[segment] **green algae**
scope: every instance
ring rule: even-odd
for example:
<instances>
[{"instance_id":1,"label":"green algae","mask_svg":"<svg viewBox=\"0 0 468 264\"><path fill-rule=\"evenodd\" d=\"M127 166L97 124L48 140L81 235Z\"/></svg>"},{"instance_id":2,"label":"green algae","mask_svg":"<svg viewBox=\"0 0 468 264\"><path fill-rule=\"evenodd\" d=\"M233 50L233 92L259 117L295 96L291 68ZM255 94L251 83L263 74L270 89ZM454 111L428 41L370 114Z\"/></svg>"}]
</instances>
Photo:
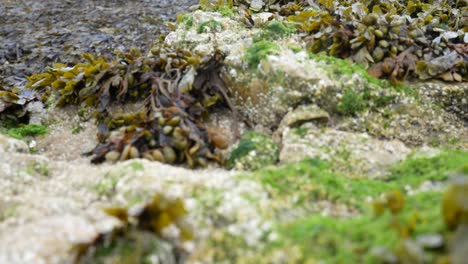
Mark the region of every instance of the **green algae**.
<instances>
[{"instance_id":1,"label":"green algae","mask_svg":"<svg viewBox=\"0 0 468 264\"><path fill-rule=\"evenodd\" d=\"M281 22L275 21L270 21L263 25L262 30L259 34L255 36L253 40L254 42L258 42L264 40L272 41L273 40L277 40L288 36L295 32L295 29L289 24L285 24Z\"/></svg>"},{"instance_id":2,"label":"green algae","mask_svg":"<svg viewBox=\"0 0 468 264\"><path fill-rule=\"evenodd\" d=\"M321 201L326 200L335 203L343 203L364 212L367 206L364 202L368 197L373 197L392 188L398 188L394 183L386 183L363 178L355 179L334 173L327 162L316 159L307 159L300 162L287 164L277 168L266 169L258 171L250 177L257 179L266 186L271 196L275 199L284 199L295 196L298 198L293 206L299 206L316 201Z\"/></svg>"},{"instance_id":3,"label":"green algae","mask_svg":"<svg viewBox=\"0 0 468 264\"><path fill-rule=\"evenodd\" d=\"M228 168L235 168L247 170L254 170L266 167L266 166L276 164L279 158L279 147L265 135L255 132L245 132L242 136L238 145L234 148L228 161Z\"/></svg>"},{"instance_id":4,"label":"green algae","mask_svg":"<svg viewBox=\"0 0 468 264\"><path fill-rule=\"evenodd\" d=\"M198 34L205 33L216 32L220 32L224 30L224 25L219 22L215 20L212 19L210 20L203 22L198 26L197 31Z\"/></svg>"},{"instance_id":5,"label":"green algae","mask_svg":"<svg viewBox=\"0 0 468 264\"><path fill-rule=\"evenodd\" d=\"M110 177L102 180L98 183L93 186L92 189L96 193L100 196L106 196L110 197L110 196L114 195L115 191L119 178L115 177Z\"/></svg>"},{"instance_id":6,"label":"green algae","mask_svg":"<svg viewBox=\"0 0 468 264\"><path fill-rule=\"evenodd\" d=\"M27 166L26 171L28 174L33 175L38 175L44 177L49 177L51 174L50 169L47 163L45 162L34 161Z\"/></svg>"},{"instance_id":7,"label":"green algae","mask_svg":"<svg viewBox=\"0 0 468 264\"><path fill-rule=\"evenodd\" d=\"M448 179L449 172L457 169L464 165L468 164L468 151L464 150L445 150L438 155L433 157L417 156L410 157L401 163L391 168L391 173L389 176L388 180L396 183L400 185L406 184L412 186L416 186L424 181L444 181Z\"/></svg>"},{"instance_id":8,"label":"green algae","mask_svg":"<svg viewBox=\"0 0 468 264\"><path fill-rule=\"evenodd\" d=\"M265 40L260 40L262 41L254 42L246 51L245 59L248 64L250 68L255 68L260 62L262 60L268 56L268 55L277 53L279 50L279 45L275 43Z\"/></svg>"},{"instance_id":9,"label":"green algae","mask_svg":"<svg viewBox=\"0 0 468 264\"><path fill-rule=\"evenodd\" d=\"M43 135L47 133L47 127L43 125L31 124L27 125L23 125L16 127L7 128L6 130L6 134L14 138L18 139L22 139L26 137L30 137L39 135Z\"/></svg>"},{"instance_id":10,"label":"green algae","mask_svg":"<svg viewBox=\"0 0 468 264\"><path fill-rule=\"evenodd\" d=\"M380 87L385 87L390 85L386 81L378 79L369 75L365 68L359 64L353 63L347 60L341 59L331 56L320 54L309 53L309 57L319 62L323 63L325 67L331 70L332 74L339 76L346 75L350 76L357 73L365 79L368 83L376 85Z\"/></svg>"},{"instance_id":11,"label":"green algae","mask_svg":"<svg viewBox=\"0 0 468 264\"><path fill-rule=\"evenodd\" d=\"M219 7L218 12L224 17L230 17L234 16L234 12L233 8L226 5Z\"/></svg>"},{"instance_id":12,"label":"green algae","mask_svg":"<svg viewBox=\"0 0 468 264\"><path fill-rule=\"evenodd\" d=\"M402 191L408 186L416 188L425 181L443 181L447 179L450 172L454 171L464 164L468 164L468 151L460 150L447 150L442 152L437 156L430 158L424 157L411 157L391 168L389 175L381 179L352 178L333 172L333 164L316 159L307 159L300 162L287 164L274 168L259 170L249 177L257 179L268 188L272 196L277 198L295 195L299 195L298 204L320 200L327 200L346 204L354 207L362 212L367 206L363 201L370 197L375 197L384 192L396 189Z\"/></svg>"},{"instance_id":13,"label":"green algae","mask_svg":"<svg viewBox=\"0 0 468 264\"><path fill-rule=\"evenodd\" d=\"M188 30L193 27L193 16L188 14L179 14L177 17L178 24L179 23L183 23L185 25L185 29Z\"/></svg>"},{"instance_id":14,"label":"green algae","mask_svg":"<svg viewBox=\"0 0 468 264\"><path fill-rule=\"evenodd\" d=\"M344 93L340 103L337 106L337 111L340 113L344 115L353 115L366 109L366 106L365 101L362 95L351 89L347 89Z\"/></svg>"},{"instance_id":15,"label":"green algae","mask_svg":"<svg viewBox=\"0 0 468 264\"><path fill-rule=\"evenodd\" d=\"M286 222L277 221L274 232L278 232L279 238L266 244L262 256L274 256L277 251L286 252L294 249L297 255L291 263L313 263L323 261L327 263L383 263L389 255L400 258L407 245L406 238L410 235L413 242L419 235L440 234L446 232L440 206L443 194L441 190L418 191L413 194L405 194L405 201L398 212L383 211L377 219L373 206L384 194L396 191L406 193L409 187L416 189L425 181L444 181L455 171L468 170L468 152L461 150L444 150L439 155L432 157L414 155L392 168L387 178L379 179L351 178L332 172L332 164L316 159L308 159L300 162L287 164L279 167L260 170L244 177L257 180L264 185L272 200L280 202L288 201L289 205L276 208L276 219L285 217L290 209L294 211L303 207L302 214ZM307 210L318 201L327 201L332 205L343 204L354 210L355 216L344 218L323 215L314 210ZM432 263L441 256L432 252L424 252L425 256Z\"/></svg>"},{"instance_id":16,"label":"green algae","mask_svg":"<svg viewBox=\"0 0 468 264\"><path fill-rule=\"evenodd\" d=\"M400 239L400 235L391 228L392 215L388 213L376 219L373 213L369 212L359 217L344 219L317 215L313 215L288 223L280 225L278 229L283 238L282 245L294 244L300 246L302 254L302 261L326 261L326 263L382 263L381 259L374 252L380 248L393 249ZM416 211L419 219L414 231L415 235L430 232L437 232L443 230L443 223L440 217L440 208L433 204L438 204L443 194L439 192L425 192L407 198L407 204L402 213L398 217L398 221L406 223L412 220Z\"/></svg>"}]
</instances>

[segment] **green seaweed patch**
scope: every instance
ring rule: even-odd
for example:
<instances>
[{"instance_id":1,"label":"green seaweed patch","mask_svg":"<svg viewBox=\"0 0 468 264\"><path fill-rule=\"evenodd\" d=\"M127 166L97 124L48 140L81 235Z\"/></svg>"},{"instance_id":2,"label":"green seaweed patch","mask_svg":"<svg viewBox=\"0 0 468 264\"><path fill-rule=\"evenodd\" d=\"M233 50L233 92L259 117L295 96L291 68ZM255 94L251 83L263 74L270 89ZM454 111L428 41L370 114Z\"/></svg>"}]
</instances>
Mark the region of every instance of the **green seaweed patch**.
<instances>
[{"instance_id":1,"label":"green seaweed patch","mask_svg":"<svg viewBox=\"0 0 468 264\"><path fill-rule=\"evenodd\" d=\"M27 125L21 125L17 127L10 127L5 130L6 134L14 138L18 139L22 139L26 137L30 137L39 135L43 135L47 133L47 127L43 125L31 124Z\"/></svg>"},{"instance_id":2,"label":"green seaweed patch","mask_svg":"<svg viewBox=\"0 0 468 264\"><path fill-rule=\"evenodd\" d=\"M365 79L368 83L376 85L380 87L386 87L390 85L387 81L381 80L371 76L364 67L358 64L353 63L347 60L325 55L321 55L312 53L309 53L309 57L319 62L321 62L328 66L333 70L333 74L338 75L352 75L357 73Z\"/></svg>"},{"instance_id":3,"label":"green seaweed patch","mask_svg":"<svg viewBox=\"0 0 468 264\"><path fill-rule=\"evenodd\" d=\"M271 165L276 164L279 158L279 147L265 135L255 132L245 132L242 136L238 145L232 152L227 164L229 168L234 168L246 170L256 170Z\"/></svg>"},{"instance_id":4,"label":"green seaweed patch","mask_svg":"<svg viewBox=\"0 0 468 264\"><path fill-rule=\"evenodd\" d=\"M246 177L257 179L265 186L272 197L279 200L295 197L294 206L307 206L314 202L325 200L335 203L345 204L358 211L363 212L370 208L366 201L390 190L399 190L404 191L407 186L416 188L425 181L443 181L447 179L449 174L459 168L461 164L468 164L468 152L461 150L448 150L433 158L417 157L412 157L391 168L389 176L379 179L353 178L334 172L331 164L318 159L306 159L300 162L286 164L276 168L268 168L258 171Z\"/></svg>"},{"instance_id":5,"label":"green seaweed patch","mask_svg":"<svg viewBox=\"0 0 468 264\"><path fill-rule=\"evenodd\" d=\"M193 25L193 16L188 14L179 14L177 17L177 22L185 25L185 29L189 30Z\"/></svg>"},{"instance_id":6,"label":"green seaweed patch","mask_svg":"<svg viewBox=\"0 0 468 264\"><path fill-rule=\"evenodd\" d=\"M208 33L213 32L218 33L224 30L224 25L219 22L215 20L212 19L204 22L203 22L198 26L197 31L198 34L204 33Z\"/></svg>"},{"instance_id":7,"label":"green seaweed patch","mask_svg":"<svg viewBox=\"0 0 468 264\"><path fill-rule=\"evenodd\" d=\"M258 35L254 37L254 42L256 42L264 40L275 40L288 36L296 31L295 30L291 25L292 24L285 24L281 22L275 21L269 21L269 22L265 24L262 28L262 30Z\"/></svg>"},{"instance_id":8,"label":"green seaweed patch","mask_svg":"<svg viewBox=\"0 0 468 264\"><path fill-rule=\"evenodd\" d=\"M408 197L406 206L397 218L388 212L376 219L374 214L370 211L360 217L344 219L339 219L332 217L313 215L279 226L279 232L282 238L282 246L294 244L300 247L302 254L302 263L309 261L332 263L380 263L381 259L377 253L382 249L392 249L400 239L400 234L394 230L392 223L398 222L408 224L417 217L416 224L413 231L415 235L430 232L443 230L443 223L440 217L440 208L433 205L439 202L443 194L436 192L426 192Z\"/></svg>"},{"instance_id":9,"label":"green seaweed patch","mask_svg":"<svg viewBox=\"0 0 468 264\"><path fill-rule=\"evenodd\" d=\"M354 115L360 112L361 112L367 108L363 95L357 92L352 89L346 89L341 99L341 100L337 106L337 111L342 114L345 115Z\"/></svg>"},{"instance_id":10,"label":"green seaweed patch","mask_svg":"<svg viewBox=\"0 0 468 264\"><path fill-rule=\"evenodd\" d=\"M218 12L224 17L230 17L234 16L234 12L233 8L226 5L222 6L218 8Z\"/></svg>"},{"instance_id":11,"label":"green seaweed patch","mask_svg":"<svg viewBox=\"0 0 468 264\"><path fill-rule=\"evenodd\" d=\"M255 42L247 49L246 53L245 58L250 68L255 68L260 62L262 60L268 55L277 53L278 52L280 48L278 44L268 41L264 40L260 40L262 41Z\"/></svg>"},{"instance_id":12,"label":"green seaweed patch","mask_svg":"<svg viewBox=\"0 0 468 264\"><path fill-rule=\"evenodd\" d=\"M434 157L413 156L390 169L391 173L388 180L399 184L407 184L412 186L416 186L422 182L427 181L447 181L449 173L459 168L460 166L468 164L468 151L464 150L447 150Z\"/></svg>"},{"instance_id":13,"label":"green seaweed patch","mask_svg":"<svg viewBox=\"0 0 468 264\"><path fill-rule=\"evenodd\" d=\"M396 184L361 178L357 179L350 178L333 172L330 166L327 162L317 159L306 159L300 162L286 164L281 167L261 170L250 176L258 180L266 186L271 196L281 200L295 196L295 206L307 205L314 202L326 200L335 203L342 203L353 207L359 210L363 211L369 206L364 201L369 197L374 197L381 193L393 188L399 188Z\"/></svg>"}]
</instances>

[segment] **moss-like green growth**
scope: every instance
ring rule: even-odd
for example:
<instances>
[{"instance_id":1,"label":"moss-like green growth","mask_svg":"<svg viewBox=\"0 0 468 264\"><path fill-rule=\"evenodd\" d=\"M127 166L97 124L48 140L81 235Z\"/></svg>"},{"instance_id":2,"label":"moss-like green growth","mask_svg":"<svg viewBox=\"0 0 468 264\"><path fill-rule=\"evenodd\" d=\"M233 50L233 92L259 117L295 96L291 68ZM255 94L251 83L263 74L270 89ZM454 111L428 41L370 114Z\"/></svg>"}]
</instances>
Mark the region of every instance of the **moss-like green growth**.
<instances>
[{"instance_id":1,"label":"moss-like green growth","mask_svg":"<svg viewBox=\"0 0 468 264\"><path fill-rule=\"evenodd\" d=\"M84 127L80 124L78 124L74 126L71 131L72 134L78 134L84 130Z\"/></svg>"},{"instance_id":2,"label":"moss-like green growth","mask_svg":"<svg viewBox=\"0 0 468 264\"><path fill-rule=\"evenodd\" d=\"M366 104L364 100L362 95L351 89L346 89L341 99L341 101L337 106L337 111L342 114L345 115L353 115L366 109Z\"/></svg>"},{"instance_id":3,"label":"moss-like green growth","mask_svg":"<svg viewBox=\"0 0 468 264\"><path fill-rule=\"evenodd\" d=\"M223 5L225 6L222 6L218 8L218 12L223 16L226 17L230 17L234 16L234 10L228 6L227 5Z\"/></svg>"},{"instance_id":4,"label":"moss-like green growth","mask_svg":"<svg viewBox=\"0 0 468 264\"><path fill-rule=\"evenodd\" d=\"M28 136L30 136L43 135L47 133L47 127L43 125L32 124L30 125L24 125L17 127L8 128L6 131L7 134L12 137L18 139L22 139Z\"/></svg>"},{"instance_id":5,"label":"moss-like green growth","mask_svg":"<svg viewBox=\"0 0 468 264\"><path fill-rule=\"evenodd\" d=\"M468 151L464 150L447 150L434 157L411 157L391 169L391 173L388 180L402 184L407 184L413 186L415 186L421 182L429 180L434 181L445 181L448 177L448 172L458 169L460 166L468 164Z\"/></svg>"},{"instance_id":6,"label":"moss-like green growth","mask_svg":"<svg viewBox=\"0 0 468 264\"><path fill-rule=\"evenodd\" d=\"M261 33L254 37L254 42L256 42L264 40L274 40L279 39L285 37L289 35L295 31L295 29L290 26L289 26L277 21L270 21L263 26L262 29Z\"/></svg>"},{"instance_id":7,"label":"moss-like green growth","mask_svg":"<svg viewBox=\"0 0 468 264\"><path fill-rule=\"evenodd\" d=\"M284 238L283 245L292 244L299 246L302 253L302 263L310 262L343 263L381 263L381 257L377 253L380 248L392 250L400 239L400 235L394 229L391 223L395 220L402 224L407 224L415 220L417 221L414 227L414 234L423 234L429 232L436 232L443 229L443 223L440 217L440 208L434 205L439 204L442 194L438 192L427 192L408 197L406 206L396 219L390 213L386 213L377 219L369 212L357 218L341 219L316 215L309 216L280 226L279 230ZM414 214L418 216L416 220Z\"/></svg>"},{"instance_id":8,"label":"moss-like green growth","mask_svg":"<svg viewBox=\"0 0 468 264\"><path fill-rule=\"evenodd\" d=\"M262 168L266 166L274 164L278 161L279 157L279 147L272 141L266 136L262 134L254 132L248 132L243 134L237 147L232 151L228 164L228 168L234 168L248 170L254 170Z\"/></svg>"},{"instance_id":9,"label":"moss-like green growth","mask_svg":"<svg viewBox=\"0 0 468 264\"><path fill-rule=\"evenodd\" d=\"M15 203L5 203L2 201L1 200L0 207L0 222L1 222L9 218L13 217L17 214L17 210L19 206L19 204Z\"/></svg>"},{"instance_id":10,"label":"moss-like green growth","mask_svg":"<svg viewBox=\"0 0 468 264\"><path fill-rule=\"evenodd\" d=\"M315 159L307 159L298 163L286 164L278 168L271 168L260 170L249 176L260 181L267 186L272 197L282 200L293 196L297 198L294 206L299 206L319 200L325 200L345 204L359 211L363 212L368 206L364 201L370 197L376 197L380 194L392 190L404 190L408 186L416 188L422 183L429 180L438 181L446 180L450 172L459 168L461 164L468 164L468 151L458 150L448 150L435 157L430 158L420 157L411 157L392 168L390 174L386 178L379 180L360 178L354 179L335 173L329 163Z\"/></svg>"},{"instance_id":11,"label":"moss-like green growth","mask_svg":"<svg viewBox=\"0 0 468 264\"><path fill-rule=\"evenodd\" d=\"M342 203L346 204L360 210L364 210L367 205L363 202L368 197L373 197L392 188L397 188L398 186L391 182L387 183L366 179L353 179L332 172L330 165L323 161L316 159L307 159L297 163L287 164L282 167L262 170L257 172L252 177L259 180L268 187L269 192L274 199L287 199L296 196L295 204L290 206L292 207L305 205L316 201L325 200Z\"/></svg>"},{"instance_id":12,"label":"moss-like green growth","mask_svg":"<svg viewBox=\"0 0 468 264\"><path fill-rule=\"evenodd\" d=\"M224 30L224 25L219 22L215 20L212 19L201 23L198 27L197 29L197 33L201 34L202 33L216 32L220 32Z\"/></svg>"},{"instance_id":13,"label":"moss-like green growth","mask_svg":"<svg viewBox=\"0 0 468 264\"><path fill-rule=\"evenodd\" d=\"M262 40L254 43L247 49L245 58L249 66L249 67L254 68L259 64L262 59L266 58L267 55L273 54L279 51L279 46L275 43L269 42L271 41Z\"/></svg>"},{"instance_id":14,"label":"moss-like green growth","mask_svg":"<svg viewBox=\"0 0 468 264\"><path fill-rule=\"evenodd\" d=\"M133 162L129 164L129 167L135 171L140 171L144 170L144 165L142 163L138 162Z\"/></svg>"},{"instance_id":15,"label":"moss-like green growth","mask_svg":"<svg viewBox=\"0 0 468 264\"><path fill-rule=\"evenodd\" d=\"M377 85L383 87L389 86L388 82L378 79L369 75L367 71L361 65L353 63L347 60L336 58L331 56L314 54L315 53L309 53L309 57L319 62L321 62L330 67L332 73L338 75L352 75L356 73L360 75L369 83Z\"/></svg>"},{"instance_id":16,"label":"moss-like green growth","mask_svg":"<svg viewBox=\"0 0 468 264\"><path fill-rule=\"evenodd\" d=\"M181 15L179 19L179 16L177 17L179 22L184 24L186 29L188 30L189 29L193 26L193 16L187 14L185 15Z\"/></svg>"}]
</instances>

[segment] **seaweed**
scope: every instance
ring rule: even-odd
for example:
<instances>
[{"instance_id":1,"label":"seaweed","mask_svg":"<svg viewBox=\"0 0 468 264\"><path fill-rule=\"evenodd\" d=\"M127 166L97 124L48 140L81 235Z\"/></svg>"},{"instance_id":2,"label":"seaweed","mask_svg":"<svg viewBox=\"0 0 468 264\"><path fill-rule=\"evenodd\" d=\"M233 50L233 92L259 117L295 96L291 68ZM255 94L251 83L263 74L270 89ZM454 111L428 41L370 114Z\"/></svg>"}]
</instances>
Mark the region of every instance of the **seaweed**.
<instances>
[{"instance_id":1,"label":"seaweed","mask_svg":"<svg viewBox=\"0 0 468 264\"><path fill-rule=\"evenodd\" d=\"M101 233L92 241L85 243L75 245L74 250L75 256L74 263L147 263L164 243L169 243L174 249L174 255L180 255L184 254L184 250L180 247L181 243L193 239L193 230L184 219L187 214L183 201L179 199L171 199L161 194L157 193L149 203L131 212L128 208L114 207L104 209L105 213L117 219L121 222L120 226L115 227L110 231ZM163 230L172 225L178 230L178 237L168 237L163 234Z\"/></svg>"},{"instance_id":2,"label":"seaweed","mask_svg":"<svg viewBox=\"0 0 468 264\"><path fill-rule=\"evenodd\" d=\"M38 92L43 101L51 97L58 98L54 105L58 107L70 104L78 104L85 108L93 109L97 124L99 144L92 150L84 154L93 156L91 162L97 163L135 158L144 158L172 164L185 164L191 167L206 166L209 160L223 164L224 158L214 150L228 147L226 139L213 128L207 127L203 121L208 117L209 109L217 104L233 108L219 74L224 56L220 51L203 59L184 49L172 49L163 45L153 47L150 57L144 57L137 49L125 54L117 54L117 59L109 61L101 57L95 58L89 54L83 54L85 62L69 67L62 64L56 64L42 73L35 74L29 77L28 88ZM111 105L143 100L143 108L136 113L116 114L111 111Z\"/></svg>"}]
</instances>

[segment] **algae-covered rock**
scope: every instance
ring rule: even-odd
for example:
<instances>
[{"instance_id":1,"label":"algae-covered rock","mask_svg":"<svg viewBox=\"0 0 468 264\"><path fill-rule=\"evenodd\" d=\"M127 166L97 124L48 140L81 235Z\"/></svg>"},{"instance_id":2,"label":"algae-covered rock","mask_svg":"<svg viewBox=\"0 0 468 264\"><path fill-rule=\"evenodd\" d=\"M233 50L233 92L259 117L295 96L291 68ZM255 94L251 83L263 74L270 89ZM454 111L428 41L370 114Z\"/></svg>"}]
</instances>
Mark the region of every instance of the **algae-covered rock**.
<instances>
[{"instance_id":1,"label":"algae-covered rock","mask_svg":"<svg viewBox=\"0 0 468 264\"><path fill-rule=\"evenodd\" d=\"M372 137L365 133L356 133L341 131L331 128L319 128L311 123L306 123L296 128L289 128L284 130L282 134L282 148L280 154L280 160L282 163L299 161L305 158L318 158L329 161L332 165L334 169L346 174L357 175L366 175L369 177L380 177L384 176L387 169L398 162L406 158L411 151L403 142L396 140L380 140Z\"/></svg>"},{"instance_id":2,"label":"algae-covered rock","mask_svg":"<svg viewBox=\"0 0 468 264\"><path fill-rule=\"evenodd\" d=\"M238 145L234 149L228 162L228 167L229 167L241 170L254 170L262 168L266 166L275 164L278 160L279 156L279 149L277 145L271 140L266 136L262 134L254 132L245 132L242 136Z\"/></svg>"}]
</instances>

